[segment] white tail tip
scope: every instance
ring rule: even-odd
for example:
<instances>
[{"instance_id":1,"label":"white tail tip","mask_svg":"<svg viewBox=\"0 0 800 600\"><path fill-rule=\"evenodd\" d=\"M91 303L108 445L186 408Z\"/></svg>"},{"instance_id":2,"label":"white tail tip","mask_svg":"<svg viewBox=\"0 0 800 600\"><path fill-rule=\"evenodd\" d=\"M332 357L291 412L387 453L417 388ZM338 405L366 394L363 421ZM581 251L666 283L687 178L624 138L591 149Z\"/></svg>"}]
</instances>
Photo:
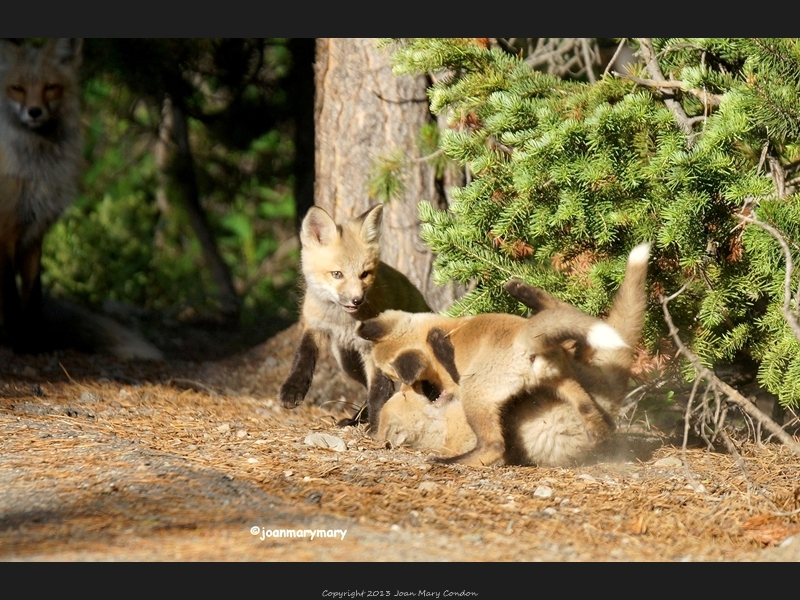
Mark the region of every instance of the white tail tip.
<instances>
[{"instance_id":1,"label":"white tail tip","mask_svg":"<svg viewBox=\"0 0 800 600\"><path fill-rule=\"evenodd\" d=\"M612 350L630 347L622 338L616 329L605 323L597 323L590 328L587 335L587 341L589 345L597 349L605 349Z\"/></svg>"},{"instance_id":2,"label":"white tail tip","mask_svg":"<svg viewBox=\"0 0 800 600\"><path fill-rule=\"evenodd\" d=\"M638 245L632 249L629 255L628 260L629 263L638 264L643 264L648 262L650 253L651 245L649 241Z\"/></svg>"}]
</instances>

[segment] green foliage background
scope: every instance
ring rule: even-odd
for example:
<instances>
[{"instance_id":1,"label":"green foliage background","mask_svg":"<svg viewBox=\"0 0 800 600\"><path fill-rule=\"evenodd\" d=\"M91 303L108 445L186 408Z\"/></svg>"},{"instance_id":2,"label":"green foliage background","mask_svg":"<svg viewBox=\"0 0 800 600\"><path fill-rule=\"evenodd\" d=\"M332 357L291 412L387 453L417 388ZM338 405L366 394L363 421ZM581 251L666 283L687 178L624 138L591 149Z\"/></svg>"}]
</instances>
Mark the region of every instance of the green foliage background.
<instances>
[{"instance_id":1,"label":"green foliage background","mask_svg":"<svg viewBox=\"0 0 800 600\"><path fill-rule=\"evenodd\" d=\"M84 65L85 170L80 197L46 237L43 260L45 286L53 295L66 296L96 307L109 298L183 317L212 314L215 309L215 287L182 203L169 197L167 211L155 201L160 179L154 155L164 95L168 93L186 110L200 196L217 243L243 302L242 318L245 323L256 315L294 316L296 301L293 291L297 274L297 251L291 244L295 214L291 172L293 157L292 126L284 84L292 60L284 40L95 40L85 40ZM258 67L242 70L258 60Z\"/></svg>"},{"instance_id":2,"label":"green foliage background","mask_svg":"<svg viewBox=\"0 0 800 600\"><path fill-rule=\"evenodd\" d=\"M449 129L442 132L440 146L448 157L468 167L473 181L453 193L454 201L446 212L421 202L422 237L436 254L435 281L476 282L475 288L450 309L451 315L524 310L502 291L503 283L514 276L541 287L595 315L607 308L623 274L627 252L640 241L653 240L651 304L645 335L652 350L667 337L658 298L688 286L669 306L681 334L706 365L714 365L748 355L760 363L759 380L787 406L800 406L800 347L781 316L785 267L778 243L760 228L743 225L736 214L748 210L777 227L797 249L799 200L792 187L780 198L765 166L765 155L791 174L797 166L800 137L800 50L797 39L691 38L652 40L665 78L684 83L671 91L689 119L690 131L681 128L664 95L654 85L642 85L652 78L641 64L627 78L606 74L596 84L565 80L531 69L521 56L487 48L473 39L430 38L395 40L395 73L434 73L436 83L428 90L432 112L448 116ZM701 91L717 96L719 105L704 105L699 99Z\"/></svg>"}]
</instances>

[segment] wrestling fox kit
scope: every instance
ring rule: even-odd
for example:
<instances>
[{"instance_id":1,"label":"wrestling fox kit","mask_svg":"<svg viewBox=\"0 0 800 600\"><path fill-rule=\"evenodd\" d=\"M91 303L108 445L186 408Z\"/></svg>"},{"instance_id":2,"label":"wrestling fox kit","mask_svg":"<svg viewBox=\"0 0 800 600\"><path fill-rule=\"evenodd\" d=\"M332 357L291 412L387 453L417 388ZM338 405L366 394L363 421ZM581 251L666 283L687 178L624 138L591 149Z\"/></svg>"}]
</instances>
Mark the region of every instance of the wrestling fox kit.
<instances>
[{"instance_id":1,"label":"wrestling fox kit","mask_svg":"<svg viewBox=\"0 0 800 600\"><path fill-rule=\"evenodd\" d=\"M476 465L500 463L515 464L568 465L579 460L612 430L611 418L615 417L627 392L633 352L641 334L647 302L645 289L649 244L639 245L630 253L625 277L605 324L543 291L515 280L504 286L512 296L538 313L527 320L509 315L489 315L452 319L430 315L408 315L391 311L364 323L358 330L361 336L374 341L373 352L377 364L393 378L403 381L407 396L393 398L382 417L380 430L398 440L420 441L445 440L455 449L471 442L463 433L466 420L478 439L473 450L444 461ZM443 391L443 399L427 405L424 382ZM577 342L574 352L561 345L566 339ZM462 412L456 402L445 403L448 395L455 396L463 406ZM437 418L437 424L426 421L426 415Z\"/></svg>"},{"instance_id":2,"label":"wrestling fox kit","mask_svg":"<svg viewBox=\"0 0 800 600\"><path fill-rule=\"evenodd\" d=\"M16 350L35 350L42 321L42 295L40 275L40 262L43 237L56 220L75 198L81 169L82 139L79 99L78 69L81 62L82 40L52 39L41 48L0 40L0 80L2 92L0 99L0 318L4 335Z\"/></svg>"},{"instance_id":3,"label":"wrestling fox kit","mask_svg":"<svg viewBox=\"0 0 800 600\"><path fill-rule=\"evenodd\" d=\"M375 367L370 351L371 344L355 334L356 326L362 321L375 317L386 309L397 309L410 312L431 311L421 293L405 276L380 260L380 238L383 206L375 205L353 220L338 225L321 207L311 207L303 220L300 233L302 270L305 286L301 315L302 335L289 376L280 388L279 397L283 407L293 408L302 403L311 385L321 343L328 343L338 364L347 375L366 386L368 390L367 406L371 432L376 432L380 408L394 392L393 382Z\"/></svg>"},{"instance_id":4,"label":"wrestling fox kit","mask_svg":"<svg viewBox=\"0 0 800 600\"><path fill-rule=\"evenodd\" d=\"M614 349L598 349L585 360L579 360L580 347L572 364L576 378L610 420L617 417L628 392L635 348L640 341L647 307L646 282L650 249L649 242L635 247L629 254L624 279L615 296L606 322L620 333L627 346ZM556 466L564 466L584 460L597 447L583 432L581 420L570 407L558 401L546 388L509 404L504 424L507 447L506 462L514 464L534 464ZM504 286L508 293L534 311L549 309L561 310L568 319L570 314L581 313L578 309L557 299L546 292L517 281L511 281Z\"/></svg>"}]
</instances>

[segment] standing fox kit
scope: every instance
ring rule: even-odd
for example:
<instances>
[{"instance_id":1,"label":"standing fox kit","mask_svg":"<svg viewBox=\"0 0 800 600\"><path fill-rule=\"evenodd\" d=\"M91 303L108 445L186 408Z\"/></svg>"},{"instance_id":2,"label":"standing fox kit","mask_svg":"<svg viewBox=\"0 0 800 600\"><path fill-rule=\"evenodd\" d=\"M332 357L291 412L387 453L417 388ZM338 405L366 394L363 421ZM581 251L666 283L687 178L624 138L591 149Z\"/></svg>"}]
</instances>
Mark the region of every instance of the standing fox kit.
<instances>
[{"instance_id":1,"label":"standing fox kit","mask_svg":"<svg viewBox=\"0 0 800 600\"><path fill-rule=\"evenodd\" d=\"M280 388L279 397L283 407L293 408L302 403L311 385L321 344L328 343L338 364L347 375L366 386L368 390L367 406L371 431L376 432L380 408L394 392L394 384L373 363L370 343L355 334L356 326L388 309L397 309L410 312L431 311L421 293L403 274L380 261L380 237L383 206L375 205L353 220L338 225L322 208L312 207L303 219L300 232L302 274L306 285L301 314L302 333L289 376Z\"/></svg>"},{"instance_id":2,"label":"standing fox kit","mask_svg":"<svg viewBox=\"0 0 800 600\"><path fill-rule=\"evenodd\" d=\"M542 290L514 280L504 286L507 292L537 313L529 319L501 314L489 314L453 319L432 315L412 315L391 310L360 325L358 335L373 342L373 357L377 365L393 379L403 382L406 397L394 396L382 416L379 431L399 441L450 440L451 450L472 442L462 433L464 417L478 440L473 449L442 461L473 465L518 464L567 465L584 458L598 442L609 435L628 386L634 346L640 341L647 301L645 286L650 244L640 244L630 253L625 276L606 322L590 316ZM432 404L426 404L427 386L443 391L440 398ZM447 404L448 395L461 402L463 413L454 400ZM569 340L576 343L570 350L563 343ZM437 418L441 422L429 423L425 416Z\"/></svg>"},{"instance_id":3,"label":"standing fox kit","mask_svg":"<svg viewBox=\"0 0 800 600\"><path fill-rule=\"evenodd\" d=\"M43 237L56 220L75 198L81 169L82 137L79 98L78 68L81 61L81 40L52 39L40 48L0 40L0 80L2 92L0 99L0 319L5 336L17 350L34 349L40 333L42 317L42 294L40 276L40 262Z\"/></svg>"}]
</instances>

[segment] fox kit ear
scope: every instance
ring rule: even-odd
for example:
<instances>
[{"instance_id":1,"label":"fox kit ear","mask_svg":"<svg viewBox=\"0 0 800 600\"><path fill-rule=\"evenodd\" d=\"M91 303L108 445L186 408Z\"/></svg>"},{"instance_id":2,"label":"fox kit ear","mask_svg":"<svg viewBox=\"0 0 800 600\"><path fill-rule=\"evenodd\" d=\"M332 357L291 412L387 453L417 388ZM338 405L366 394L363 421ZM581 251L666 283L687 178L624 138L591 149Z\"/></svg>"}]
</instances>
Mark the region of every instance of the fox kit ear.
<instances>
[{"instance_id":1,"label":"fox kit ear","mask_svg":"<svg viewBox=\"0 0 800 600\"><path fill-rule=\"evenodd\" d=\"M379 204L372 207L357 218L362 221L360 233L361 239L367 244L378 244L380 239L382 219L383 205Z\"/></svg>"},{"instance_id":2,"label":"fox kit ear","mask_svg":"<svg viewBox=\"0 0 800 600\"><path fill-rule=\"evenodd\" d=\"M407 385L411 385L416 382L419 377L425 370L427 363L425 356L420 352L416 350L410 350L400 354L390 363L401 382Z\"/></svg>"},{"instance_id":3,"label":"fox kit ear","mask_svg":"<svg viewBox=\"0 0 800 600\"><path fill-rule=\"evenodd\" d=\"M325 246L331 243L338 234L338 229L336 224L327 212L316 206L312 206L308 211L302 222L300 234L301 243L304 247L310 243L314 243L321 246Z\"/></svg>"},{"instance_id":4,"label":"fox kit ear","mask_svg":"<svg viewBox=\"0 0 800 600\"><path fill-rule=\"evenodd\" d=\"M450 376L454 382L458 384L460 376L455 363L455 355L454 348L447 333L442 329L438 327L433 327L428 333L427 338L427 342L432 349L435 357Z\"/></svg>"}]
</instances>

